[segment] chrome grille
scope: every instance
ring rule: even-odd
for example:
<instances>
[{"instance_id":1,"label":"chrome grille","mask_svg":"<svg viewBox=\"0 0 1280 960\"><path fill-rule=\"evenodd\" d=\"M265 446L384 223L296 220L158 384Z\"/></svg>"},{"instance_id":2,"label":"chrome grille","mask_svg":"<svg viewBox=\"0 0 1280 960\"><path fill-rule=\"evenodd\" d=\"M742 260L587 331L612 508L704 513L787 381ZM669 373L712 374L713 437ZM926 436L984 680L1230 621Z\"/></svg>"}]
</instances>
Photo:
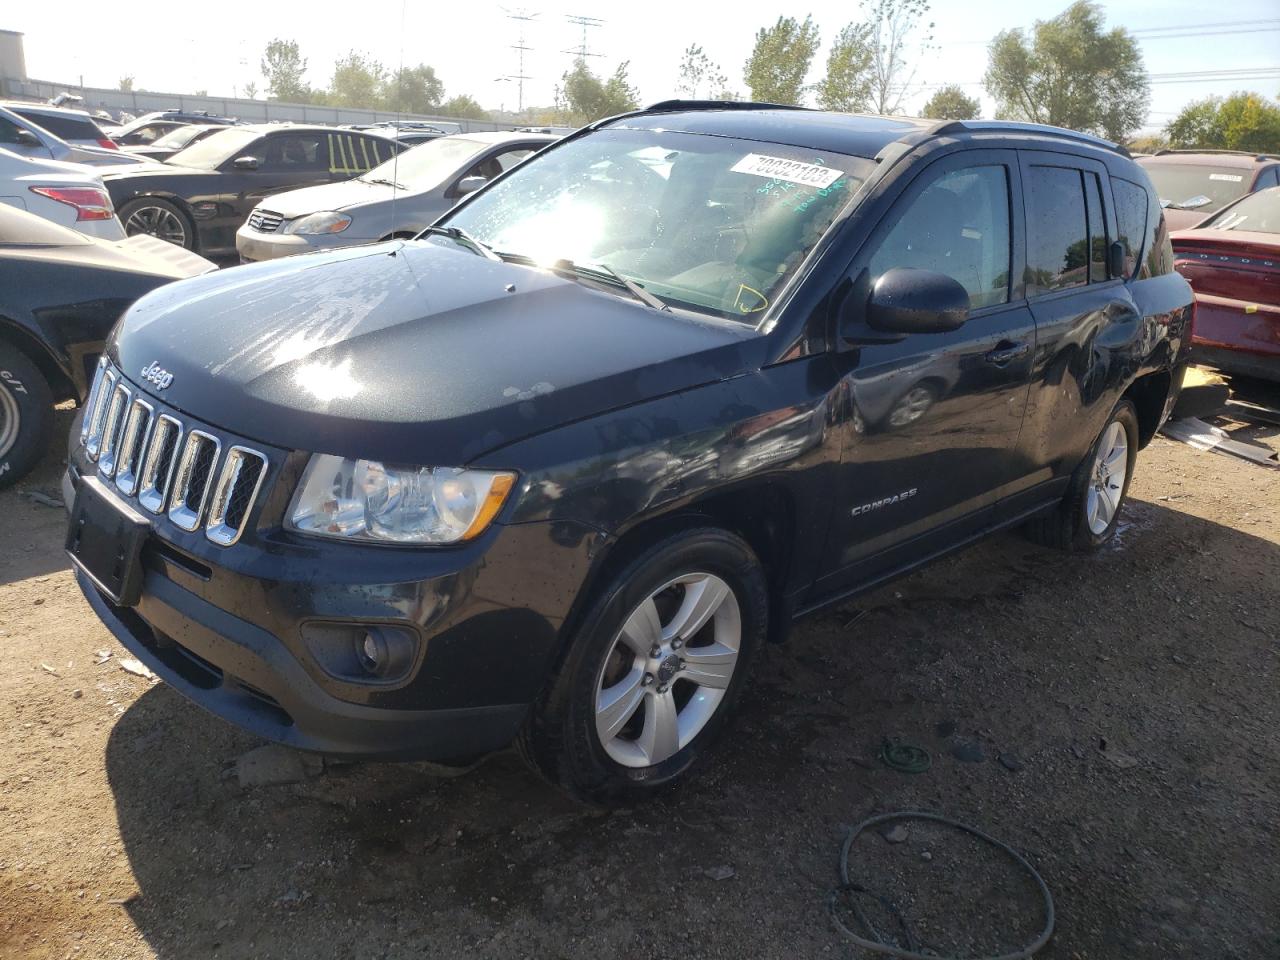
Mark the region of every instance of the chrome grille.
<instances>
[{"instance_id":1,"label":"chrome grille","mask_svg":"<svg viewBox=\"0 0 1280 960\"><path fill-rule=\"evenodd\" d=\"M167 499L172 479L178 446L183 434L183 428L180 422L168 415L163 414L158 417L143 461L138 498L140 504L154 514L162 514Z\"/></svg>"},{"instance_id":2,"label":"chrome grille","mask_svg":"<svg viewBox=\"0 0 1280 960\"><path fill-rule=\"evenodd\" d=\"M152 406L140 397L134 399L123 425L116 455L115 482L118 489L127 495L132 495L137 491L142 459L154 414Z\"/></svg>"},{"instance_id":3,"label":"chrome grille","mask_svg":"<svg viewBox=\"0 0 1280 960\"><path fill-rule=\"evenodd\" d=\"M247 220L251 229L265 233L273 233L277 231L284 219L283 215L272 211L254 209Z\"/></svg>"},{"instance_id":4,"label":"chrome grille","mask_svg":"<svg viewBox=\"0 0 1280 960\"><path fill-rule=\"evenodd\" d=\"M117 383L110 397L101 433L101 444L98 464L99 472L107 478L113 477L116 469L116 455L123 423L132 398L132 391L123 383Z\"/></svg>"},{"instance_id":5,"label":"chrome grille","mask_svg":"<svg viewBox=\"0 0 1280 960\"><path fill-rule=\"evenodd\" d=\"M236 542L243 531L250 507L255 499L266 472L266 458L256 451L240 446L234 446L229 449L222 471L214 488L206 531L208 538L219 545L228 546Z\"/></svg>"},{"instance_id":6,"label":"chrome grille","mask_svg":"<svg viewBox=\"0 0 1280 960\"><path fill-rule=\"evenodd\" d=\"M126 497L136 497L138 504L154 515L165 515L177 526L191 533L202 528L210 541L225 548L239 541L248 525L249 517L269 472L268 456L243 445L231 445L223 458L220 439L175 415L161 412L123 377L118 369L104 357L99 362L84 407L80 439L88 457L97 463L97 470Z\"/></svg>"},{"instance_id":7,"label":"chrome grille","mask_svg":"<svg viewBox=\"0 0 1280 960\"><path fill-rule=\"evenodd\" d=\"M97 389L91 409L86 412L86 422L90 423L85 439L86 452L90 460L96 461L101 448L103 432L103 427L110 404L108 400L112 395L119 377L114 370L105 369Z\"/></svg>"},{"instance_id":8,"label":"chrome grille","mask_svg":"<svg viewBox=\"0 0 1280 960\"><path fill-rule=\"evenodd\" d=\"M193 428L189 433L176 467L168 515L171 521L184 530L193 531L199 526L213 478L213 469L218 457L220 443L215 437Z\"/></svg>"}]
</instances>

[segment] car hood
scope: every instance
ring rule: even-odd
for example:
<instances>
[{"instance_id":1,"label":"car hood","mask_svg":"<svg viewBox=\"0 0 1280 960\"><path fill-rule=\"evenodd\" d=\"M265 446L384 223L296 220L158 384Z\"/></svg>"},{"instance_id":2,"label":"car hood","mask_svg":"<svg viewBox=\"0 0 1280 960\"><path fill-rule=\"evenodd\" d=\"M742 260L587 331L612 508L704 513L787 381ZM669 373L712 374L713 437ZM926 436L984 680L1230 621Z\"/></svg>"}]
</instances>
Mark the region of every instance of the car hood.
<instances>
[{"instance_id":1,"label":"car hood","mask_svg":"<svg viewBox=\"0 0 1280 960\"><path fill-rule=\"evenodd\" d=\"M360 204L392 199L393 188L384 184L372 184L356 179L336 183L324 184L287 191L270 196L260 203L260 208L281 214L285 219L290 220L315 212L340 210ZM399 190L394 192L402 199L415 195L412 191Z\"/></svg>"},{"instance_id":2,"label":"car hood","mask_svg":"<svg viewBox=\"0 0 1280 960\"><path fill-rule=\"evenodd\" d=\"M736 375L759 365L765 340L750 327L660 311L547 272L487 259L436 241L393 242L235 268L162 288L136 302L118 326L107 349L130 380L151 393L156 388L138 377L152 362L172 374L171 384L157 397L194 417L269 445L371 459L438 465L466 465L484 453L573 420Z\"/></svg>"}]
</instances>

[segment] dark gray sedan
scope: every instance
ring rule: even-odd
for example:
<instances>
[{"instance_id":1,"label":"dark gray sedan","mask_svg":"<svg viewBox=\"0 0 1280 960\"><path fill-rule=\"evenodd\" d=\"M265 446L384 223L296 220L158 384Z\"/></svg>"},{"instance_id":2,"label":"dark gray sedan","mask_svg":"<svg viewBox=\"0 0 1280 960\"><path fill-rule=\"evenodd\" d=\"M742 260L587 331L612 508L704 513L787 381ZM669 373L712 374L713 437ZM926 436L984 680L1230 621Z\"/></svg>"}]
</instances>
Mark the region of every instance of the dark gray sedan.
<instances>
[{"instance_id":1,"label":"dark gray sedan","mask_svg":"<svg viewBox=\"0 0 1280 960\"><path fill-rule=\"evenodd\" d=\"M260 261L311 251L381 241L389 238L414 236L465 196L558 137L533 133L479 132L441 137L414 148L352 180L284 192L265 199L252 212L235 237L241 260Z\"/></svg>"}]
</instances>

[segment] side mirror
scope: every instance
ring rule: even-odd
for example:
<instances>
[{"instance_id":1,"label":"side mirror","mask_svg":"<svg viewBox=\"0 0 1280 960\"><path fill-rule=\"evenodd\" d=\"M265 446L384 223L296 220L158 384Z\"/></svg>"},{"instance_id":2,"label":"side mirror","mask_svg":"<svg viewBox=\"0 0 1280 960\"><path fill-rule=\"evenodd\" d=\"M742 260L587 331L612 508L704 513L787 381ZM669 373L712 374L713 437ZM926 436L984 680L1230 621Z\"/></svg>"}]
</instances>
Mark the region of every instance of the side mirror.
<instances>
[{"instance_id":1,"label":"side mirror","mask_svg":"<svg viewBox=\"0 0 1280 960\"><path fill-rule=\"evenodd\" d=\"M1119 241L1113 241L1108 248L1108 276L1112 278L1127 278L1125 266L1125 246Z\"/></svg>"},{"instance_id":2,"label":"side mirror","mask_svg":"<svg viewBox=\"0 0 1280 960\"><path fill-rule=\"evenodd\" d=\"M235 159L232 163L236 169L250 171L258 169L262 163L259 158L251 156L243 156Z\"/></svg>"},{"instance_id":3,"label":"side mirror","mask_svg":"<svg viewBox=\"0 0 1280 960\"><path fill-rule=\"evenodd\" d=\"M18 128L15 134L17 143L27 146L39 147L43 146L42 142L31 130L24 128Z\"/></svg>"},{"instance_id":4,"label":"side mirror","mask_svg":"<svg viewBox=\"0 0 1280 960\"><path fill-rule=\"evenodd\" d=\"M482 176L465 177L458 182L455 188L455 193L459 196L464 196L478 190L483 187L489 182L488 179Z\"/></svg>"},{"instance_id":5,"label":"side mirror","mask_svg":"<svg viewBox=\"0 0 1280 960\"><path fill-rule=\"evenodd\" d=\"M948 332L959 328L968 319L969 297L963 286L953 278L936 272L912 268L894 268L885 272L876 282L867 301L865 319L868 326L877 331L903 334Z\"/></svg>"}]
</instances>

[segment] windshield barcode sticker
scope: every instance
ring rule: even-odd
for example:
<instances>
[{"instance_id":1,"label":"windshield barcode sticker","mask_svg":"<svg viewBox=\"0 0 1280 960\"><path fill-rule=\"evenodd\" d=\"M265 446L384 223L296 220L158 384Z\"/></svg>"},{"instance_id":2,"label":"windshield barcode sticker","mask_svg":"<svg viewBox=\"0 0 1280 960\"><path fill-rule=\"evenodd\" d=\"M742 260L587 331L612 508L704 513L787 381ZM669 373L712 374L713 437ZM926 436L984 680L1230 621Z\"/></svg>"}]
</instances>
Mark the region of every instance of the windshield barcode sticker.
<instances>
[{"instance_id":1,"label":"windshield barcode sticker","mask_svg":"<svg viewBox=\"0 0 1280 960\"><path fill-rule=\"evenodd\" d=\"M1241 182L1244 177L1241 175L1237 175L1217 173L1213 173L1208 176L1211 181Z\"/></svg>"},{"instance_id":2,"label":"windshield barcode sticker","mask_svg":"<svg viewBox=\"0 0 1280 960\"><path fill-rule=\"evenodd\" d=\"M815 164L764 155L748 154L732 167L732 171L787 181L820 189L828 187L843 175L843 171L819 164Z\"/></svg>"}]
</instances>

